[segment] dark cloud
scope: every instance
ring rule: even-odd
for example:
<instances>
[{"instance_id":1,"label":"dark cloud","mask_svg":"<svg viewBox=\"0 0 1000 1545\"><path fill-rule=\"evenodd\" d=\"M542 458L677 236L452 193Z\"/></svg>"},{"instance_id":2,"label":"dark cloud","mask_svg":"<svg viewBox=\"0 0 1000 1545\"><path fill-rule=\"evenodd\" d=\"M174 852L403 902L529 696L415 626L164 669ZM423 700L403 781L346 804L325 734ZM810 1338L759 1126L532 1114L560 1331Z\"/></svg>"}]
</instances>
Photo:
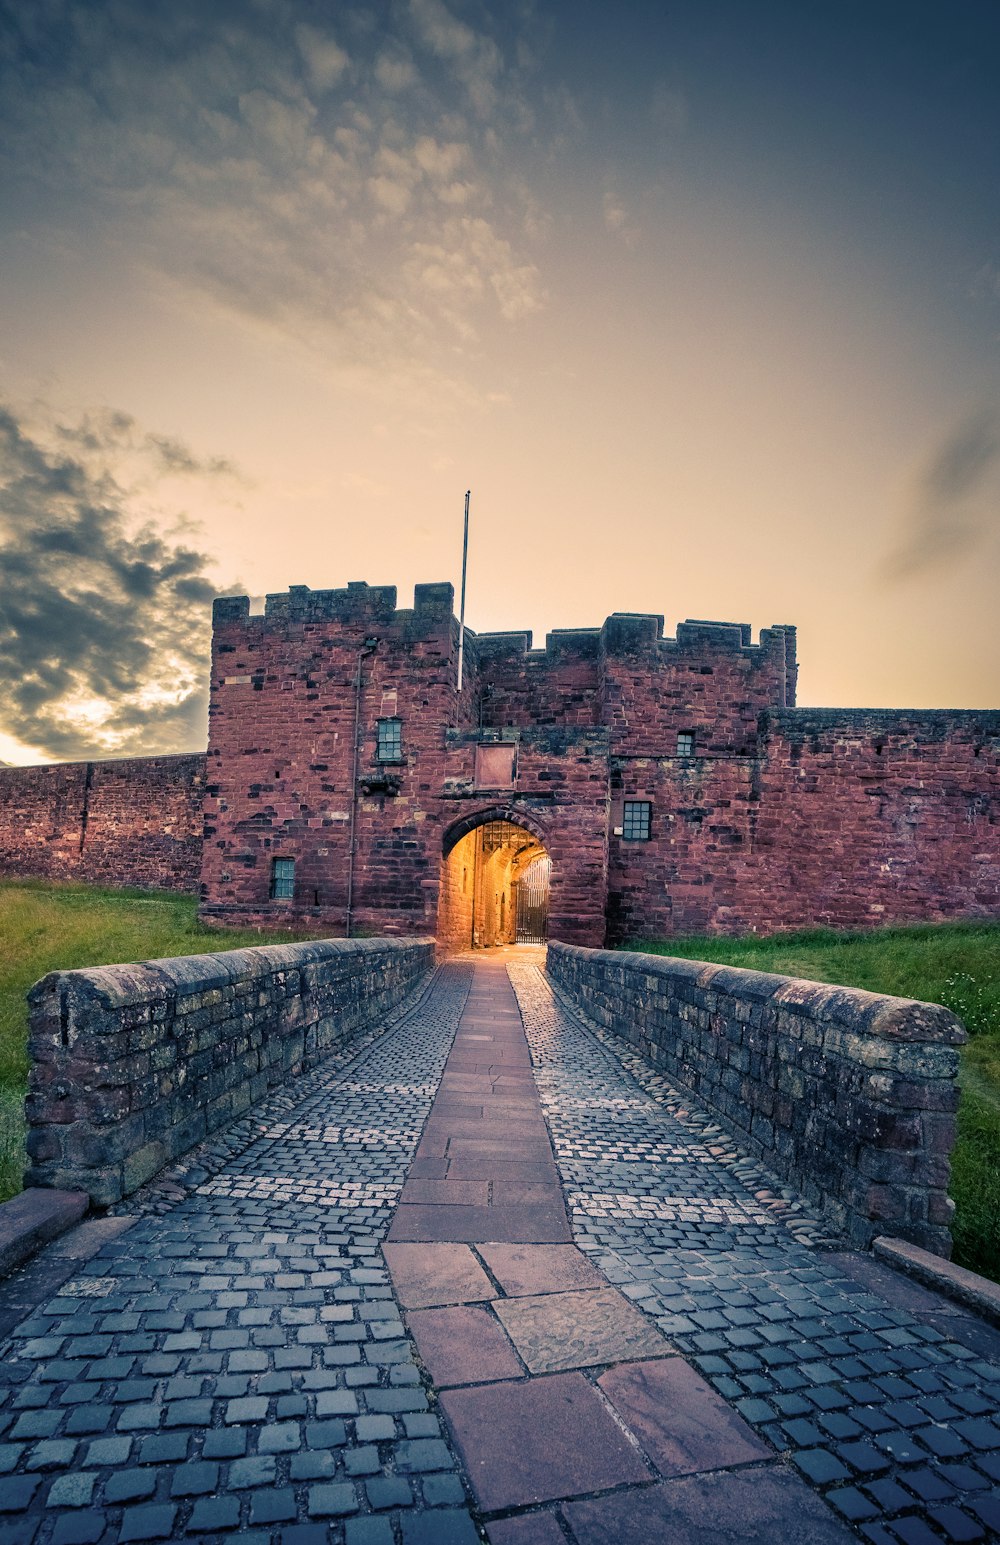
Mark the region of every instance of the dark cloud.
<instances>
[{"instance_id":1,"label":"dark cloud","mask_svg":"<svg viewBox=\"0 0 1000 1545\"><path fill-rule=\"evenodd\" d=\"M211 597L219 590L209 577L210 558L197 548L159 533L137 508L135 469L144 462L147 483L171 473L214 477L232 469L222 460L203 461L177 440L142 432L127 414L104 414L47 432L32 428L13 410L0 404L0 542L4 575L0 598L0 727L23 743L60 759L193 749L204 744ZM129 478L120 472L127 454Z\"/></svg>"},{"instance_id":2,"label":"dark cloud","mask_svg":"<svg viewBox=\"0 0 1000 1545\"><path fill-rule=\"evenodd\" d=\"M950 564L974 549L1000 524L1000 489L992 475L1000 465L1000 416L994 408L980 408L966 416L934 451L923 469L900 543L882 564L883 574L890 579L903 579Z\"/></svg>"}]
</instances>

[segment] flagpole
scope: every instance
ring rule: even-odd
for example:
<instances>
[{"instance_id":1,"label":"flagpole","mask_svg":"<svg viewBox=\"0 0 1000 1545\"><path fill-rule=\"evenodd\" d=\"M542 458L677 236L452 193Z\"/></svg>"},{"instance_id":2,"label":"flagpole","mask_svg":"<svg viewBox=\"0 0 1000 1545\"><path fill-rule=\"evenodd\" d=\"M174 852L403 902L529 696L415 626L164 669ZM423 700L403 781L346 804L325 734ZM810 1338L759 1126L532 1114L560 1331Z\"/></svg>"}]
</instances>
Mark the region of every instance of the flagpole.
<instances>
[{"instance_id":1,"label":"flagpole","mask_svg":"<svg viewBox=\"0 0 1000 1545\"><path fill-rule=\"evenodd\" d=\"M460 609L460 630L458 658L457 691L461 694L463 681L464 647L466 591L469 519L470 493L467 489L465 497L462 571Z\"/></svg>"}]
</instances>

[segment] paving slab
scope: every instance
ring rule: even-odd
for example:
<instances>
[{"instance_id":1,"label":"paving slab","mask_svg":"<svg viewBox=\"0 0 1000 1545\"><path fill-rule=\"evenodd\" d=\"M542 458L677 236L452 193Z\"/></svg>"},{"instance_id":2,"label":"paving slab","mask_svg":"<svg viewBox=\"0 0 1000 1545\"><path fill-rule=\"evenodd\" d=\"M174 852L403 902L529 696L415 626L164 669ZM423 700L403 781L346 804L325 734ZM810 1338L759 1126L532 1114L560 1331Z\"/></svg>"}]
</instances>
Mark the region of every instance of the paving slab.
<instances>
[{"instance_id":1,"label":"paving slab","mask_svg":"<svg viewBox=\"0 0 1000 1545\"><path fill-rule=\"evenodd\" d=\"M488 1512L579 1495L649 1480L651 1474L582 1373L565 1373L528 1380L445 1391L440 1399L480 1507Z\"/></svg>"},{"instance_id":2,"label":"paving slab","mask_svg":"<svg viewBox=\"0 0 1000 1545\"><path fill-rule=\"evenodd\" d=\"M11 1331L0 1348L0 1514L0 1535L24 1545L121 1545L125 1540L239 1538L255 1545L308 1545L332 1537L346 1545L473 1545L478 1536L467 1507L460 1463L422 1381L418 1350L405 1327L381 1248L464 1006L471 969L461 965L440 970L426 994L257 1105L251 1116L205 1143L183 1164L122 1204L122 1216L78 1225L0 1290L0 1324ZM416 1300L437 1268L493 1297L497 1290L468 1248L405 1247L398 1266L410 1269Z\"/></svg>"},{"instance_id":3,"label":"paving slab","mask_svg":"<svg viewBox=\"0 0 1000 1545\"><path fill-rule=\"evenodd\" d=\"M794 1541L796 1545L847 1545L858 1537L786 1466L775 1465L756 1469L687 1477L612 1496L568 1503L562 1508L578 1545L699 1545L772 1545Z\"/></svg>"},{"instance_id":4,"label":"paving slab","mask_svg":"<svg viewBox=\"0 0 1000 1545\"><path fill-rule=\"evenodd\" d=\"M506 1294L512 1296L559 1292L575 1289L605 1287L608 1282L576 1245L514 1244L496 1242L481 1244L478 1252ZM510 1183L497 1182L506 1186Z\"/></svg>"},{"instance_id":5,"label":"paving slab","mask_svg":"<svg viewBox=\"0 0 1000 1545\"><path fill-rule=\"evenodd\" d=\"M491 1240L518 1242L565 1242L572 1238L561 1202L549 1205L539 1204L487 1207L439 1206L420 1204L398 1206L389 1231L390 1241L451 1241L480 1242Z\"/></svg>"},{"instance_id":6,"label":"paving slab","mask_svg":"<svg viewBox=\"0 0 1000 1545\"><path fill-rule=\"evenodd\" d=\"M493 1306L525 1363L532 1372L543 1373L667 1355L674 1349L655 1325L612 1286L496 1300Z\"/></svg>"},{"instance_id":7,"label":"paving slab","mask_svg":"<svg viewBox=\"0 0 1000 1545\"><path fill-rule=\"evenodd\" d=\"M552 1512L546 1510L528 1513L489 1524L487 1532L490 1545L566 1545L566 1537Z\"/></svg>"},{"instance_id":8,"label":"paving slab","mask_svg":"<svg viewBox=\"0 0 1000 1545\"><path fill-rule=\"evenodd\" d=\"M441 1205L487 1206L490 1199L490 1181L472 1181L443 1178L431 1179L417 1177L408 1179L404 1185L401 1197L402 1202Z\"/></svg>"},{"instance_id":9,"label":"paving slab","mask_svg":"<svg viewBox=\"0 0 1000 1545\"><path fill-rule=\"evenodd\" d=\"M559 1185L558 1172L550 1154L541 1160L528 1160L507 1158L495 1153L485 1155L481 1153L470 1154L464 1152L459 1155L451 1154L448 1160L447 1171L449 1178L479 1179L483 1178L552 1185L557 1190Z\"/></svg>"},{"instance_id":10,"label":"paving slab","mask_svg":"<svg viewBox=\"0 0 1000 1545\"><path fill-rule=\"evenodd\" d=\"M738 1414L683 1358L674 1357L652 1361L620 1364L601 1375L597 1383L662 1475L673 1476L736 1466L773 1458L773 1451Z\"/></svg>"},{"instance_id":11,"label":"paving slab","mask_svg":"<svg viewBox=\"0 0 1000 1545\"><path fill-rule=\"evenodd\" d=\"M89 1207L89 1197L83 1192L31 1187L0 1205L0 1278L8 1276L40 1249L42 1245L68 1230L80 1220Z\"/></svg>"},{"instance_id":12,"label":"paving slab","mask_svg":"<svg viewBox=\"0 0 1000 1545\"><path fill-rule=\"evenodd\" d=\"M484 1309L472 1305L411 1311L407 1316L407 1324L416 1342L420 1356L435 1386L439 1388L520 1378L525 1374L525 1368L496 1318Z\"/></svg>"},{"instance_id":13,"label":"paving slab","mask_svg":"<svg viewBox=\"0 0 1000 1545\"><path fill-rule=\"evenodd\" d=\"M495 1289L467 1244L453 1242L387 1243L383 1249L397 1297L404 1308L410 1309L488 1300L495 1296Z\"/></svg>"}]
</instances>

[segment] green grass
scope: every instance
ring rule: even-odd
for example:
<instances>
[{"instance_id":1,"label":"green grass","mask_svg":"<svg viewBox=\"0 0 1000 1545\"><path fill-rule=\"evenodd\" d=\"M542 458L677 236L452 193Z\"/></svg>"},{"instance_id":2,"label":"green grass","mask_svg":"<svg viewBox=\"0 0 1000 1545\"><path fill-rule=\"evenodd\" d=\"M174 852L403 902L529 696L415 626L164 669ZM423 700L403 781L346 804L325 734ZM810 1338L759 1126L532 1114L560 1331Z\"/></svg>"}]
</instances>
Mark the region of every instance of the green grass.
<instances>
[{"instance_id":1,"label":"green grass","mask_svg":"<svg viewBox=\"0 0 1000 1545\"><path fill-rule=\"evenodd\" d=\"M951 1193L956 1203L954 1259L960 1264L1000 1282L1000 924L967 924L882 929L868 932L802 931L763 938L752 936L731 939L712 937L630 942L628 949L718 962L946 1004L963 1020L971 1036L962 1053L958 1140L952 1158Z\"/></svg>"},{"instance_id":2,"label":"green grass","mask_svg":"<svg viewBox=\"0 0 1000 1545\"><path fill-rule=\"evenodd\" d=\"M25 1161L23 1103L27 1073L27 989L49 971L208 952L254 944L281 942L309 937L302 933L210 929L197 923L195 897L25 881L0 881L0 1201L20 1191Z\"/></svg>"}]
</instances>

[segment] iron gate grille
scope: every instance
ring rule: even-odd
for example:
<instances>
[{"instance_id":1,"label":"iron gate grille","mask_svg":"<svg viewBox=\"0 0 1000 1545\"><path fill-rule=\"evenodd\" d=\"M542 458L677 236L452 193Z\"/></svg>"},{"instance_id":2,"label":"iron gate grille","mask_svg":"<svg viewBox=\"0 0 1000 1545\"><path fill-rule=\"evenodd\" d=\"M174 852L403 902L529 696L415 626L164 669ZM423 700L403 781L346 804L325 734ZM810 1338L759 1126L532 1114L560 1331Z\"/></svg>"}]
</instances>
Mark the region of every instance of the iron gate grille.
<instances>
[{"instance_id":1,"label":"iron gate grille","mask_svg":"<svg viewBox=\"0 0 1000 1545\"><path fill-rule=\"evenodd\" d=\"M531 862L516 883L516 939L518 943L544 943L547 935L550 860L546 857L538 857Z\"/></svg>"},{"instance_id":2,"label":"iron gate grille","mask_svg":"<svg viewBox=\"0 0 1000 1545\"><path fill-rule=\"evenodd\" d=\"M487 821L482 827L482 845L484 853L490 853L524 835L521 830L505 820Z\"/></svg>"}]
</instances>

